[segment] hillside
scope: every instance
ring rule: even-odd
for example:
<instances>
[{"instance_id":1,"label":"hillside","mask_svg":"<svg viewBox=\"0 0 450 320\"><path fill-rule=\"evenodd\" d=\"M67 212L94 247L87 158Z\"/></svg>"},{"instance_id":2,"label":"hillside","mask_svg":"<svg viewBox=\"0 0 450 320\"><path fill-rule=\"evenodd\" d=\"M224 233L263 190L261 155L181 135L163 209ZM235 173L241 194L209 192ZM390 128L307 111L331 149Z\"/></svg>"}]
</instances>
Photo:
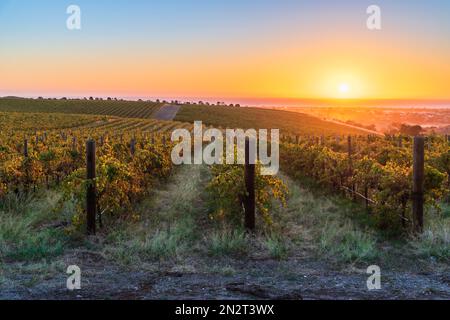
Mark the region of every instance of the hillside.
<instances>
[{"instance_id":1,"label":"hillside","mask_svg":"<svg viewBox=\"0 0 450 320\"><path fill-rule=\"evenodd\" d=\"M0 98L0 112L27 112L38 113L42 112L47 113L84 114L115 116L127 118L138 118L147 119L152 118L153 113L158 110L161 105L160 103L137 101L94 100L59 100L37 99L11 98Z\"/></svg>"},{"instance_id":2,"label":"hillside","mask_svg":"<svg viewBox=\"0 0 450 320\"><path fill-rule=\"evenodd\" d=\"M196 121L203 121L204 125L225 128L241 128L245 129L252 128L280 129L283 135L320 135L349 134L368 134L362 130L335 123L327 122L315 117L301 113L255 108L243 108L220 106L194 105L182 105L174 119L176 121L192 123ZM148 119L158 118L157 116L162 104L158 103L139 101L77 100L56 100L13 98L0 98L0 112L52 113L102 115L125 118Z\"/></svg>"},{"instance_id":3,"label":"hillside","mask_svg":"<svg viewBox=\"0 0 450 320\"><path fill-rule=\"evenodd\" d=\"M286 111L271 110L256 108L244 108L221 106L193 105L183 105L174 120L185 122L202 121L207 125L218 127L237 128L253 128L258 129L262 128L271 129L281 129L281 134L288 135L313 135L352 134L368 134L365 132L355 128L350 128L340 124L327 122L311 116L304 114Z\"/></svg>"}]
</instances>

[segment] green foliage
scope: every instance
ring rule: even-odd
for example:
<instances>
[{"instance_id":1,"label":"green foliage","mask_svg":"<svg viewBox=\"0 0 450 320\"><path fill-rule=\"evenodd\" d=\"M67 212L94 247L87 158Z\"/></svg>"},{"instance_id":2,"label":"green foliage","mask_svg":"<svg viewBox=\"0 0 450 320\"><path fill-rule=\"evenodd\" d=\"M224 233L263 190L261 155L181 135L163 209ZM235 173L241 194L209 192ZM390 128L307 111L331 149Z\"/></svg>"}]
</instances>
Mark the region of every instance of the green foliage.
<instances>
[{"instance_id":1,"label":"green foliage","mask_svg":"<svg viewBox=\"0 0 450 320\"><path fill-rule=\"evenodd\" d=\"M208 185L207 189L210 193L212 207L215 209L215 213L210 216L211 220L227 221L237 225L242 224L243 212L243 201L247 193L245 186L244 175L244 165L216 165L212 167L212 179ZM257 210L266 225L269 226L273 223L270 212L273 205L273 200L278 200L282 205L286 205L286 199L288 192L286 185L278 178L274 176L265 176L260 174L261 165L257 165L255 175L255 193Z\"/></svg>"}]
</instances>

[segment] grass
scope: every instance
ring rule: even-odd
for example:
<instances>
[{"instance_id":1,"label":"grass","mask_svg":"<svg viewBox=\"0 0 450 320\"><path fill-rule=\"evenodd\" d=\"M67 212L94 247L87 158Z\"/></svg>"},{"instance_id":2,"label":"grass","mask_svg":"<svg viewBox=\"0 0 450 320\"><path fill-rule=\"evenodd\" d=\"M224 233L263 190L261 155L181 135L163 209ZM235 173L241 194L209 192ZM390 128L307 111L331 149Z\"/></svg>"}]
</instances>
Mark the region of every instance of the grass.
<instances>
[{"instance_id":1,"label":"grass","mask_svg":"<svg viewBox=\"0 0 450 320\"><path fill-rule=\"evenodd\" d=\"M326 135L339 134L365 134L362 131L337 124L327 122L311 116L304 114L293 112L255 108L243 108L223 106L189 105L183 105L174 120L193 123L195 121L202 121L206 125L224 128L237 128L246 129L250 128L259 129L280 129L280 134L291 135L322 134Z\"/></svg>"},{"instance_id":2,"label":"grass","mask_svg":"<svg viewBox=\"0 0 450 320\"><path fill-rule=\"evenodd\" d=\"M377 238L373 230L364 228L358 222L364 213L356 206L335 196L322 195L302 188L294 181L283 175L290 191L290 197L288 201L288 207L280 210L277 214L281 229L277 232L292 241L298 247L311 248L319 257L340 263L346 263L367 262L371 261L379 256L379 251L377 245ZM283 251L274 246L274 253Z\"/></svg>"},{"instance_id":3,"label":"grass","mask_svg":"<svg viewBox=\"0 0 450 320\"><path fill-rule=\"evenodd\" d=\"M221 230L213 232L211 236L207 238L208 248L208 253L212 256L227 256L232 255L236 256L245 254L248 249L246 236L244 232L240 230Z\"/></svg>"},{"instance_id":4,"label":"grass","mask_svg":"<svg viewBox=\"0 0 450 320\"><path fill-rule=\"evenodd\" d=\"M412 241L413 246L420 257L430 258L434 258L444 262L450 262L450 218L445 214L441 216L429 217L428 222L425 227L424 233L419 237Z\"/></svg>"},{"instance_id":5,"label":"grass","mask_svg":"<svg viewBox=\"0 0 450 320\"><path fill-rule=\"evenodd\" d=\"M53 113L78 114L100 115L115 116L127 118L138 118L147 119L152 118L155 111L159 110L162 104L153 102L133 101L81 100L59 100L37 99L13 98L0 98L0 112Z\"/></svg>"},{"instance_id":6,"label":"grass","mask_svg":"<svg viewBox=\"0 0 450 320\"><path fill-rule=\"evenodd\" d=\"M30 198L25 201L21 198L14 199L15 195L9 195L6 202L0 208L0 260L31 261L48 260L63 253L67 239L62 230L43 227L46 222L55 221L56 218L52 210L56 205L58 199L55 194L50 194L42 200L35 200ZM17 203L13 210L12 203Z\"/></svg>"},{"instance_id":7,"label":"grass","mask_svg":"<svg viewBox=\"0 0 450 320\"><path fill-rule=\"evenodd\" d=\"M274 234L267 237L264 244L269 252L271 258L279 260L282 260L287 258L289 254L289 249L287 245L286 240L284 239L279 235Z\"/></svg>"},{"instance_id":8,"label":"grass","mask_svg":"<svg viewBox=\"0 0 450 320\"><path fill-rule=\"evenodd\" d=\"M196 216L201 215L203 209L201 205L196 206L192 204L198 199L199 188L202 186L198 182L202 170L197 167L183 167L165 186L161 186L152 197L142 204L138 210L142 220L139 224L130 224L126 226L119 226L108 235L107 239L108 243L104 251L106 255L126 266L140 263L144 261L157 261L180 258L189 254L195 248L194 244L200 237L196 220Z\"/></svg>"},{"instance_id":9,"label":"grass","mask_svg":"<svg viewBox=\"0 0 450 320\"><path fill-rule=\"evenodd\" d=\"M376 240L372 233L368 230L362 231L349 220L344 219L344 221L339 222L335 221L327 222L322 231L320 237L320 249L323 255L330 255L337 258L339 261L353 263L360 261L371 261L378 257L378 252L376 246Z\"/></svg>"}]
</instances>

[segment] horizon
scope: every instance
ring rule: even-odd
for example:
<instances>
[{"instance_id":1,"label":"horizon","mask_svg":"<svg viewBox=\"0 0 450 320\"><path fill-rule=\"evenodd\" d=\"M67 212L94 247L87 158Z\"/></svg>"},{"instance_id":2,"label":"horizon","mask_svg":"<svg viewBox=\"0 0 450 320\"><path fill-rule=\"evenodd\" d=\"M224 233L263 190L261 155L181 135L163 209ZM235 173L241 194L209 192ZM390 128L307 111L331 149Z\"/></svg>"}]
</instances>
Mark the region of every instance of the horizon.
<instances>
[{"instance_id":1,"label":"horizon","mask_svg":"<svg viewBox=\"0 0 450 320\"><path fill-rule=\"evenodd\" d=\"M21 99L36 99L40 98L47 99L59 99L82 100L92 98L99 98L105 100L109 98L116 99L122 99L128 101L136 101L140 100L147 101L167 101L165 102L177 101L181 103L196 103L201 102L215 104L218 102L228 105L239 105L243 107L283 108L307 108L311 107L324 108L388 108L433 109L446 109L450 108L450 99L352 99L331 99L279 98L239 98L233 97L224 99L219 97L170 97L140 96L136 97L130 96L98 95L53 95L49 96L37 95L3 95L0 91L0 99L14 98Z\"/></svg>"},{"instance_id":2,"label":"horizon","mask_svg":"<svg viewBox=\"0 0 450 320\"><path fill-rule=\"evenodd\" d=\"M323 0L312 3L299 3L295 1L256 1L219 3L174 0L163 3L136 1L131 4L123 0L75 1L81 8L81 30L67 30L66 25L68 1L55 2L48 0L36 2L6 0L0 4L0 39L4 45L0 54L0 69L2 73L0 96L85 96L154 97L182 99L217 99L221 101L259 101L326 100L345 101L365 100L450 101L450 44L450 3L439 0L429 2L413 1L404 4L376 1L382 11L382 29L374 31L366 28L368 1L347 0L339 3Z\"/></svg>"}]
</instances>

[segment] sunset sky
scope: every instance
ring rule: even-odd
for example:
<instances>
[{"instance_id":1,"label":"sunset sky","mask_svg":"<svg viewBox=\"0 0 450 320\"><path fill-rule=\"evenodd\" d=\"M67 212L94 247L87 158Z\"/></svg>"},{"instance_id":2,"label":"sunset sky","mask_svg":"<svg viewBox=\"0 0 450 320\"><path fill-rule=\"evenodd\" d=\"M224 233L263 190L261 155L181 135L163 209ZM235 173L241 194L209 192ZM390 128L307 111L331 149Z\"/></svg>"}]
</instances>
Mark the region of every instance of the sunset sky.
<instances>
[{"instance_id":1,"label":"sunset sky","mask_svg":"<svg viewBox=\"0 0 450 320\"><path fill-rule=\"evenodd\" d=\"M66 1L44 0L0 0L0 96L11 95L77 96L94 95L132 97L159 97L280 98L450 99L450 1L399 1L363 0L355 1L205 0L151 1L145 0L78 0ZM71 4L80 5L82 13L82 31L69 31L66 27L66 8ZM382 12L382 31L371 31L366 28L366 8L372 4L380 5Z\"/></svg>"}]
</instances>

